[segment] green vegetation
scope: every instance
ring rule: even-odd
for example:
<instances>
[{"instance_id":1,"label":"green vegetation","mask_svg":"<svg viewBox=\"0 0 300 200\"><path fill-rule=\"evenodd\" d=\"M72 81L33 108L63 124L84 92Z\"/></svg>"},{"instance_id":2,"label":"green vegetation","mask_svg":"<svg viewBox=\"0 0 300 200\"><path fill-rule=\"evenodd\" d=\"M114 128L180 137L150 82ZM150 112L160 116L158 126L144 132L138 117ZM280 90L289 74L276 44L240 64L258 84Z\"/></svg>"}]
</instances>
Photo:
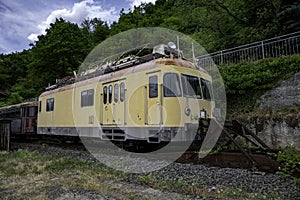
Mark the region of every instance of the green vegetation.
<instances>
[{"instance_id":1,"label":"green vegetation","mask_svg":"<svg viewBox=\"0 0 300 200\"><path fill-rule=\"evenodd\" d=\"M0 152L0 172L1 176L9 177L14 176L23 176L29 174L37 174L48 173L50 174L67 172L74 171L79 171L88 169L91 170L91 173L100 174L107 176L112 176L120 179L126 177L126 174L119 171L115 170L99 165L87 161L64 157L45 155L41 155L34 152L29 152L25 150L19 150L12 153L4 152L6 151Z\"/></svg>"},{"instance_id":2,"label":"green vegetation","mask_svg":"<svg viewBox=\"0 0 300 200\"><path fill-rule=\"evenodd\" d=\"M128 192L112 185L104 183L111 180L118 181L125 178L127 174L90 162L70 158L47 155L39 155L39 154L22 150L19 150L12 153L4 152L0 152L0 174L1 178L0 185L1 195L6 194L2 191L8 191L9 196L13 199L22 199L25 197L29 199L47 199L45 192L47 188L56 187L63 187L91 191L96 191L101 194L113 197L121 197L121 199L127 199L127 197L132 195L129 190Z\"/></svg>"},{"instance_id":3,"label":"green vegetation","mask_svg":"<svg viewBox=\"0 0 300 200\"><path fill-rule=\"evenodd\" d=\"M262 95L266 90L271 89L278 84L280 80L286 79L300 70L300 55L294 55L289 57L272 58L260 60L253 62L234 64L226 66L220 66L219 69L225 84L225 88L227 93L229 113L238 112L252 112L258 106L257 101L258 97Z\"/></svg>"},{"instance_id":4,"label":"green vegetation","mask_svg":"<svg viewBox=\"0 0 300 200\"><path fill-rule=\"evenodd\" d=\"M289 147L279 151L279 152L276 156L278 161L280 165L279 173L281 173L287 176L292 176L296 177L294 179L295 181L300 183L300 150L297 149L293 147Z\"/></svg>"},{"instance_id":5,"label":"green vegetation","mask_svg":"<svg viewBox=\"0 0 300 200\"><path fill-rule=\"evenodd\" d=\"M121 10L119 21L109 25L100 19L85 19L80 26L60 18L50 25L45 34L38 36L38 40L31 45L30 49L5 55L0 54L0 90L12 95L0 105L17 103L25 99L36 97L42 92L47 85L55 83L55 79L60 79L67 76L72 76L72 71L76 71L87 55L96 45L104 40L108 37L123 31L140 27L153 27L157 26L173 29L189 35L198 42L209 52L220 50L292 32L298 31L300 26L299 14L300 6L300 2L284 0L280 1L276 0L256 0L252 1L242 0L157 0L155 4L143 4L127 12ZM246 81L238 91L243 91L252 85L260 83L258 79L266 77L271 80L273 71L261 73L252 83ZM236 90L234 83L228 82L228 87L231 93ZM244 76L243 78L253 79L249 74L249 77ZM265 87L269 87L271 83L266 83ZM245 66L241 68L248 68Z\"/></svg>"}]
</instances>

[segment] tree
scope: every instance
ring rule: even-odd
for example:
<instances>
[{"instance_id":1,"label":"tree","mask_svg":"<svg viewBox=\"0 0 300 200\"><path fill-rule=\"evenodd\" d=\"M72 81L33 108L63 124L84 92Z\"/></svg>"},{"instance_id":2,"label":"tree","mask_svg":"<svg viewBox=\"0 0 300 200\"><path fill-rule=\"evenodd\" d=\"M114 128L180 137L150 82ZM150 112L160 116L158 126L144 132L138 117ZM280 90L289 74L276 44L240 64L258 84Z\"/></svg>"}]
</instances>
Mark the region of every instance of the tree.
<instances>
[{"instance_id":1,"label":"tree","mask_svg":"<svg viewBox=\"0 0 300 200\"><path fill-rule=\"evenodd\" d=\"M89 36L91 42L91 46L95 46L107 38L109 34L110 30L110 29L107 23L98 18L90 19L89 20L88 18L84 20L81 25L83 29L88 35L88 38Z\"/></svg>"},{"instance_id":2,"label":"tree","mask_svg":"<svg viewBox=\"0 0 300 200\"><path fill-rule=\"evenodd\" d=\"M72 71L76 71L86 56L90 49L90 45L88 40L82 29L79 28L77 24L74 24L70 22L66 22L64 19L60 18L61 19L56 19L55 23L50 24L50 28L46 29L46 34L38 36L38 41L33 45L32 49L32 53L33 59L29 66L30 68L29 73L29 77L35 82L35 87L41 91L41 88L46 87L48 83L55 83L55 79L60 79L67 76L72 75Z\"/></svg>"}]
</instances>

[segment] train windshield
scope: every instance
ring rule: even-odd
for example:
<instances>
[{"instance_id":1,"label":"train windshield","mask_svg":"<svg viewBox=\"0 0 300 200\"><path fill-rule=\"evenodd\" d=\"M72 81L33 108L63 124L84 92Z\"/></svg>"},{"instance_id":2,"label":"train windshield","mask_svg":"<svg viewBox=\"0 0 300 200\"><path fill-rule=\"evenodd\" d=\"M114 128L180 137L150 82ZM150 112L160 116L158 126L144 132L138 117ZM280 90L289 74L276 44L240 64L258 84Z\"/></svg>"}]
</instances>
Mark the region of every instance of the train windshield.
<instances>
[{"instance_id":1,"label":"train windshield","mask_svg":"<svg viewBox=\"0 0 300 200\"><path fill-rule=\"evenodd\" d=\"M211 86L211 82L207 80L201 78L201 85L203 94L203 98L207 100L211 100L212 98L211 93L212 95Z\"/></svg>"},{"instance_id":2,"label":"train windshield","mask_svg":"<svg viewBox=\"0 0 300 200\"><path fill-rule=\"evenodd\" d=\"M166 73L164 76L164 84L163 82L164 88L164 97L180 97L181 95L180 81L179 78L178 74L174 73Z\"/></svg>"},{"instance_id":3,"label":"train windshield","mask_svg":"<svg viewBox=\"0 0 300 200\"><path fill-rule=\"evenodd\" d=\"M201 91L200 82L198 77L187 75L182 74L181 77L183 92L184 97L188 97L200 99L202 98Z\"/></svg>"}]
</instances>

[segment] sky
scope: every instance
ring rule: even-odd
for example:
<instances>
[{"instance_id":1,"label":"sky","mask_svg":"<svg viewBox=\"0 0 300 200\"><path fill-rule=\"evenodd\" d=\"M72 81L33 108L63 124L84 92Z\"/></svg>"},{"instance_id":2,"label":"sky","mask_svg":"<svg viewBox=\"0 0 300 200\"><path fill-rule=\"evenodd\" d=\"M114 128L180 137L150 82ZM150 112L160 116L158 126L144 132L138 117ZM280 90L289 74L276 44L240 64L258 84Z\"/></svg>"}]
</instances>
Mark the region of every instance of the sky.
<instances>
[{"instance_id":1,"label":"sky","mask_svg":"<svg viewBox=\"0 0 300 200\"><path fill-rule=\"evenodd\" d=\"M96 17L108 22L110 24L115 21L118 21L120 10L124 8L125 12L139 5L143 2L147 3L150 2L154 3L156 0L0 0L0 54L8 54L14 52L19 52L30 48L29 44L37 40L37 36L45 33L45 29L49 27L50 23L54 22L56 18L62 17L66 20L80 25L83 20L87 18L91 19Z\"/></svg>"}]
</instances>

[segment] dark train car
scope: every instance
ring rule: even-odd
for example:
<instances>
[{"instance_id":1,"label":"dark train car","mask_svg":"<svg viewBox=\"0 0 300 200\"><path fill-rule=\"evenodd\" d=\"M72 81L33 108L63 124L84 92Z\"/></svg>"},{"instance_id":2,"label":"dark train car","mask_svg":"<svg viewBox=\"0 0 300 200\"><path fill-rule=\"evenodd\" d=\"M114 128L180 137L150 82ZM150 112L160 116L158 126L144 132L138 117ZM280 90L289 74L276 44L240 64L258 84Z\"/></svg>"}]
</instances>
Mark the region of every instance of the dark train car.
<instances>
[{"instance_id":1,"label":"dark train car","mask_svg":"<svg viewBox=\"0 0 300 200\"><path fill-rule=\"evenodd\" d=\"M38 103L34 101L35 102L28 102L2 107L0 109L0 119L2 120L6 120L10 121L11 125L11 134L36 134L37 126Z\"/></svg>"}]
</instances>

